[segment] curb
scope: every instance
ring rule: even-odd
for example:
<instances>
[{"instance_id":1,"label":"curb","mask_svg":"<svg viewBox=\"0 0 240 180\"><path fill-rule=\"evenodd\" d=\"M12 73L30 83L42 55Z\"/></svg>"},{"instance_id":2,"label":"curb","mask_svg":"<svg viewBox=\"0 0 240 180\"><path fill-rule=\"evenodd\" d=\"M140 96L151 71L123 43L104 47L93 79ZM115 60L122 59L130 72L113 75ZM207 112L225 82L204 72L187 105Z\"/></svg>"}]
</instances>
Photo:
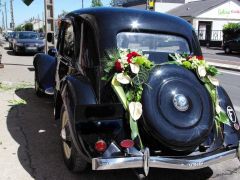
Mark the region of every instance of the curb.
<instances>
[{"instance_id":1,"label":"curb","mask_svg":"<svg viewBox=\"0 0 240 180\"><path fill-rule=\"evenodd\" d=\"M235 71L240 72L240 65L233 65L229 64L219 63L208 61L208 64L211 65L212 65L218 68L223 69Z\"/></svg>"}]
</instances>

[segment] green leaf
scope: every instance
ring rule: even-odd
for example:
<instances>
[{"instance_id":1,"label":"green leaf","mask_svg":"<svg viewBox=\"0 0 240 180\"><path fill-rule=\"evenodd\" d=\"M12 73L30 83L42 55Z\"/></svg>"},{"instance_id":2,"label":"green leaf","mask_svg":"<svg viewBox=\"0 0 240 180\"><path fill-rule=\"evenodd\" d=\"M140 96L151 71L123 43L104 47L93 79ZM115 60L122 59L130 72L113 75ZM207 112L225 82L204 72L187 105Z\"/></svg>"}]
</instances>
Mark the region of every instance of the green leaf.
<instances>
[{"instance_id":1,"label":"green leaf","mask_svg":"<svg viewBox=\"0 0 240 180\"><path fill-rule=\"evenodd\" d=\"M182 64L184 68L189 69L191 69L191 63L188 61L184 61Z\"/></svg>"},{"instance_id":2,"label":"green leaf","mask_svg":"<svg viewBox=\"0 0 240 180\"><path fill-rule=\"evenodd\" d=\"M225 112L221 111L218 115L217 113L217 120L222 123L225 124L230 125L228 117Z\"/></svg>"},{"instance_id":3,"label":"green leaf","mask_svg":"<svg viewBox=\"0 0 240 180\"><path fill-rule=\"evenodd\" d=\"M212 75L210 76L215 76L219 74L220 74L217 68L211 65L210 66L209 65L207 69L206 69L208 74Z\"/></svg>"},{"instance_id":4,"label":"green leaf","mask_svg":"<svg viewBox=\"0 0 240 180\"><path fill-rule=\"evenodd\" d=\"M139 134L138 130L138 126L137 122L132 119L131 115L129 115L130 117L129 116L130 121L131 135L132 140L134 140Z\"/></svg>"},{"instance_id":5,"label":"green leaf","mask_svg":"<svg viewBox=\"0 0 240 180\"><path fill-rule=\"evenodd\" d=\"M123 88L119 82L117 81L115 76L114 76L111 83L113 88L113 89L117 95L119 99L123 105L125 109L128 109L128 103L126 95Z\"/></svg>"},{"instance_id":6,"label":"green leaf","mask_svg":"<svg viewBox=\"0 0 240 180\"><path fill-rule=\"evenodd\" d=\"M130 90L128 91L127 91L126 95L128 102L129 102L133 101L134 97L134 92Z\"/></svg>"}]
</instances>

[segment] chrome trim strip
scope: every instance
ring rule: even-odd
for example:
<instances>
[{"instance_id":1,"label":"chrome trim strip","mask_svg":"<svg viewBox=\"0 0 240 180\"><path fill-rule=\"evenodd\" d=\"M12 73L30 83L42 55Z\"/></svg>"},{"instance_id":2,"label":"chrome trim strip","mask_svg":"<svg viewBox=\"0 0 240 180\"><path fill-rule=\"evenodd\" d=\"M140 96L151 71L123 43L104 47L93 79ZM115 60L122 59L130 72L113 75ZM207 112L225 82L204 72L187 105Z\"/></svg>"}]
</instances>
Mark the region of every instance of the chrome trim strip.
<instances>
[{"instance_id":1,"label":"chrome trim strip","mask_svg":"<svg viewBox=\"0 0 240 180\"><path fill-rule=\"evenodd\" d=\"M149 159L149 167L160 168L176 169L189 170L198 169L206 167L217 163L231 159L233 159L237 157L237 151L238 150L234 149L232 150L226 151L208 156L199 158L189 157L185 159L169 158L157 156L150 156ZM93 158L92 161L92 170L106 170L115 169L136 168L144 168L144 163L145 161L143 157L126 157L122 158L110 158L106 159L100 158Z\"/></svg>"}]
</instances>

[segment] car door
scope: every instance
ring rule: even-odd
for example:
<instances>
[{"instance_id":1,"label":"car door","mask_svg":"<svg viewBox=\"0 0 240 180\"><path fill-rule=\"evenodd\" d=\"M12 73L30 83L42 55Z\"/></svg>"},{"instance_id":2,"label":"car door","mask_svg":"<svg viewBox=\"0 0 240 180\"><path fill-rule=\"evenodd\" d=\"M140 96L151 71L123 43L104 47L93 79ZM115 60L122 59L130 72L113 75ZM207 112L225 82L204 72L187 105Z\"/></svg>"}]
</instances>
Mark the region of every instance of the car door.
<instances>
[{"instance_id":1,"label":"car door","mask_svg":"<svg viewBox=\"0 0 240 180\"><path fill-rule=\"evenodd\" d=\"M237 45L236 50L239 51L240 51L240 35L237 39L237 44L236 42Z\"/></svg>"},{"instance_id":2,"label":"car door","mask_svg":"<svg viewBox=\"0 0 240 180\"><path fill-rule=\"evenodd\" d=\"M60 27L58 42L57 47L58 51L58 55L57 57L58 61L56 75L56 89L60 91L60 87L61 81L64 77L70 73L71 73L71 70L74 69L73 62L75 58L75 47L74 49L75 43L74 34L73 25L72 21L69 19L66 19L62 20Z\"/></svg>"},{"instance_id":3,"label":"car door","mask_svg":"<svg viewBox=\"0 0 240 180\"><path fill-rule=\"evenodd\" d=\"M239 36L238 38L235 38L231 40L230 45L230 49L233 51L237 51L239 48L239 38L240 40Z\"/></svg>"}]
</instances>

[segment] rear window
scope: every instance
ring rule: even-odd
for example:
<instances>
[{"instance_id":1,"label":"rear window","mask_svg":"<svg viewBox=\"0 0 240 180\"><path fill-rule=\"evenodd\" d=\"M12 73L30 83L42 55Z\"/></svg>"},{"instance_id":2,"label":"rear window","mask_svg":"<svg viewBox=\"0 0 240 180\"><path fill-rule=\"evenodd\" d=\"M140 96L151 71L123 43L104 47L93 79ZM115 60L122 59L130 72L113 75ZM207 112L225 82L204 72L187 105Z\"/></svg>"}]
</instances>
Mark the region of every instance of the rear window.
<instances>
[{"instance_id":1,"label":"rear window","mask_svg":"<svg viewBox=\"0 0 240 180\"><path fill-rule=\"evenodd\" d=\"M168 60L168 55L171 53L185 53L190 54L190 49L187 41L183 38L178 36L163 34L152 34L146 33L126 32L122 32L117 35L117 47L120 48L125 49L138 50L143 51L144 54L148 55L148 58L153 61L159 63L159 62L163 62Z\"/></svg>"}]
</instances>

